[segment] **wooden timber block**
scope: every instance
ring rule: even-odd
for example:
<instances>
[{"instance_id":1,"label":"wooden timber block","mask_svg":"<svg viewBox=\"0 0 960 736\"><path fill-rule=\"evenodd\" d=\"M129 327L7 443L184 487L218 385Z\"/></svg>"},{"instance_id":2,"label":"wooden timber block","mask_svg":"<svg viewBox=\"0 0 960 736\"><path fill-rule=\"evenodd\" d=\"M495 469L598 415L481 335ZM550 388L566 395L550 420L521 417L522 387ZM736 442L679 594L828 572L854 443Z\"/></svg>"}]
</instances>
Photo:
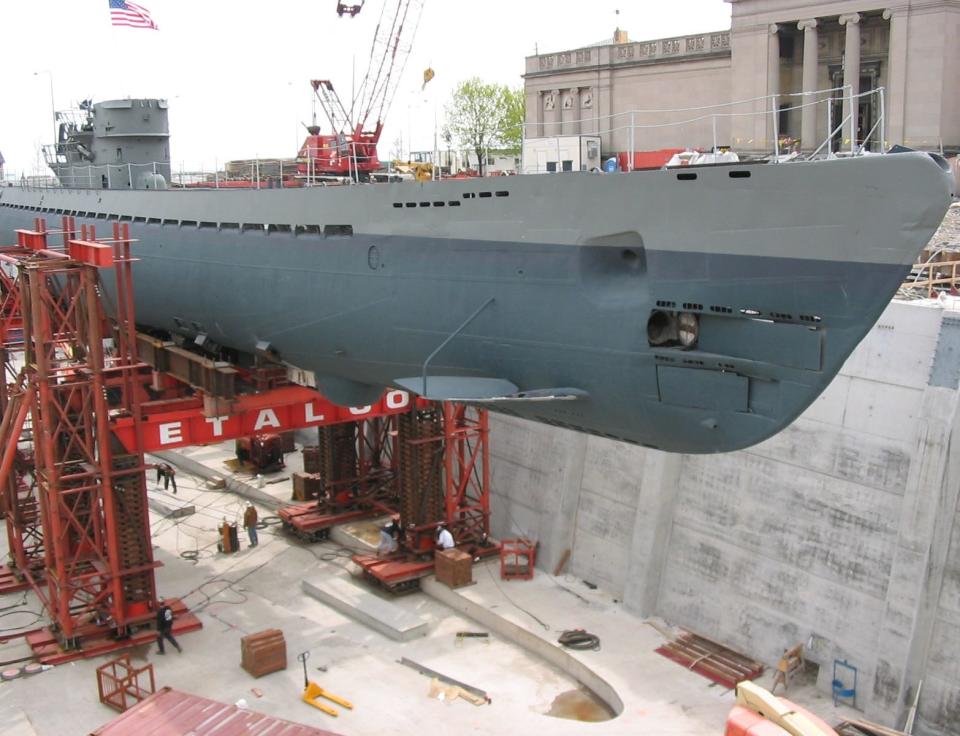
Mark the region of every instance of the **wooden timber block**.
<instances>
[{"instance_id":1,"label":"wooden timber block","mask_svg":"<svg viewBox=\"0 0 960 736\"><path fill-rule=\"evenodd\" d=\"M472 557L462 550L450 549L451 550L438 551L435 556L435 571L437 580L453 588L464 586L472 583Z\"/></svg>"},{"instance_id":2,"label":"wooden timber block","mask_svg":"<svg viewBox=\"0 0 960 736\"><path fill-rule=\"evenodd\" d=\"M322 486L322 480L320 475L315 473L293 473L292 477L293 485L293 500L306 501L319 498Z\"/></svg>"},{"instance_id":3,"label":"wooden timber block","mask_svg":"<svg viewBox=\"0 0 960 736\"><path fill-rule=\"evenodd\" d=\"M270 629L246 636L241 639L241 667L256 678L277 671L286 669L287 665L286 645L283 632L277 629Z\"/></svg>"},{"instance_id":4,"label":"wooden timber block","mask_svg":"<svg viewBox=\"0 0 960 736\"><path fill-rule=\"evenodd\" d=\"M303 460L304 473L321 473L320 462L320 453L319 446L313 445L311 446L304 446L302 450Z\"/></svg>"}]
</instances>

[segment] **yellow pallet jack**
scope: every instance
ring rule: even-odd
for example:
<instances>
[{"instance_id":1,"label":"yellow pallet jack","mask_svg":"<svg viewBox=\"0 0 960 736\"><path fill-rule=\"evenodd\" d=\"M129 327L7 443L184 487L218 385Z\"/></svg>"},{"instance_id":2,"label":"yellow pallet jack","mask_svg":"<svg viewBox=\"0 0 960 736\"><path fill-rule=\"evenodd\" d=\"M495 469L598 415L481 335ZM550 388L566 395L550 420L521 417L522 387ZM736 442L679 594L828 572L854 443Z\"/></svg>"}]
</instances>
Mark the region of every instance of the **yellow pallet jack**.
<instances>
[{"instance_id":1,"label":"yellow pallet jack","mask_svg":"<svg viewBox=\"0 0 960 736\"><path fill-rule=\"evenodd\" d=\"M304 676L304 691L302 695L302 700L312 706L334 717L338 717L339 714L337 710L317 700L319 698L324 698L333 702L347 709L353 709L353 704L345 699L326 690L308 679L306 662L310 655L309 651L304 651L298 655L298 659L303 664Z\"/></svg>"}]
</instances>

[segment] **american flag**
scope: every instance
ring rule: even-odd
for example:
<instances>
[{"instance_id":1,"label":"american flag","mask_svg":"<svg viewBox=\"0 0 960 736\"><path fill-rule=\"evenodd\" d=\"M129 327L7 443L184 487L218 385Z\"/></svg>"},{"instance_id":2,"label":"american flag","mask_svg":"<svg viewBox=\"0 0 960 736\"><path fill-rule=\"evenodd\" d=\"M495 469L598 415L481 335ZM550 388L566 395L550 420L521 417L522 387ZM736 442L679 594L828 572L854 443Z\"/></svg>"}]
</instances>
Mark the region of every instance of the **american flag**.
<instances>
[{"instance_id":1,"label":"american flag","mask_svg":"<svg viewBox=\"0 0 960 736\"><path fill-rule=\"evenodd\" d=\"M146 8L124 0L109 0L109 3L112 25L117 26L124 26L137 28L158 29L151 17L149 12Z\"/></svg>"}]
</instances>

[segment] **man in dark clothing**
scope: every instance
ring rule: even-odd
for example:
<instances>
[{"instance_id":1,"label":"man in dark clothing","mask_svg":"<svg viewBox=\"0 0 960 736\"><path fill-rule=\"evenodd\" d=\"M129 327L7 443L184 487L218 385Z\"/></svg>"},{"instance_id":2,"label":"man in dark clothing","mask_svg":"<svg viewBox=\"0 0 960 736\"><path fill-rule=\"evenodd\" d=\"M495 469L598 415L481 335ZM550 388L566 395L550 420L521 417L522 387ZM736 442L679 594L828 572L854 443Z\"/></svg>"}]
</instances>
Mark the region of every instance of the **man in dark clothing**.
<instances>
[{"instance_id":1,"label":"man in dark clothing","mask_svg":"<svg viewBox=\"0 0 960 736\"><path fill-rule=\"evenodd\" d=\"M156 466L157 476L156 481L158 485L162 477L164 481L164 490L168 490L171 483L173 487L173 493L177 495L177 488L175 476L175 469L170 465L166 463L161 463Z\"/></svg>"},{"instance_id":2,"label":"man in dark clothing","mask_svg":"<svg viewBox=\"0 0 960 736\"><path fill-rule=\"evenodd\" d=\"M257 546L258 542L257 530L258 514L256 509L252 504L248 503L244 513L243 522L249 537L251 547Z\"/></svg>"},{"instance_id":3,"label":"man in dark clothing","mask_svg":"<svg viewBox=\"0 0 960 736\"><path fill-rule=\"evenodd\" d=\"M164 638L168 639L178 652L182 654L182 649L172 634L172 629L174 617L172 609L167 604L165 600L161 600L156 619L157 627L157 634L158 654L162 655L165 654L164 647Z\"/></svg>"}]
</instances>

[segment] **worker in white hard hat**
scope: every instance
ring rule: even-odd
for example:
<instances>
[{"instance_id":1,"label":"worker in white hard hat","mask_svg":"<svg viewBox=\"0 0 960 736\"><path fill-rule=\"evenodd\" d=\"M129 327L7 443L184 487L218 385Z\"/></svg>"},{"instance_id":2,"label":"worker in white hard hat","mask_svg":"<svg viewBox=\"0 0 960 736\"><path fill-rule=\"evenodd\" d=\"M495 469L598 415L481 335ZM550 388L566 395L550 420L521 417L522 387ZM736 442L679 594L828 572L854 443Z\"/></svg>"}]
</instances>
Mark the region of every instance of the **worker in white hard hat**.
<instances>
[{"instance_id":1,"label":"worker in white hard hat","mask_svg":"<svg viewBox=\"0 0 960 736\"><path fill-rule=\"evenodd\" d=\"M441 524L438 528L436 543L437 550L447 550L455 547L455 542L452 535L445 525Z\"/></svg>"}]
</instances>

